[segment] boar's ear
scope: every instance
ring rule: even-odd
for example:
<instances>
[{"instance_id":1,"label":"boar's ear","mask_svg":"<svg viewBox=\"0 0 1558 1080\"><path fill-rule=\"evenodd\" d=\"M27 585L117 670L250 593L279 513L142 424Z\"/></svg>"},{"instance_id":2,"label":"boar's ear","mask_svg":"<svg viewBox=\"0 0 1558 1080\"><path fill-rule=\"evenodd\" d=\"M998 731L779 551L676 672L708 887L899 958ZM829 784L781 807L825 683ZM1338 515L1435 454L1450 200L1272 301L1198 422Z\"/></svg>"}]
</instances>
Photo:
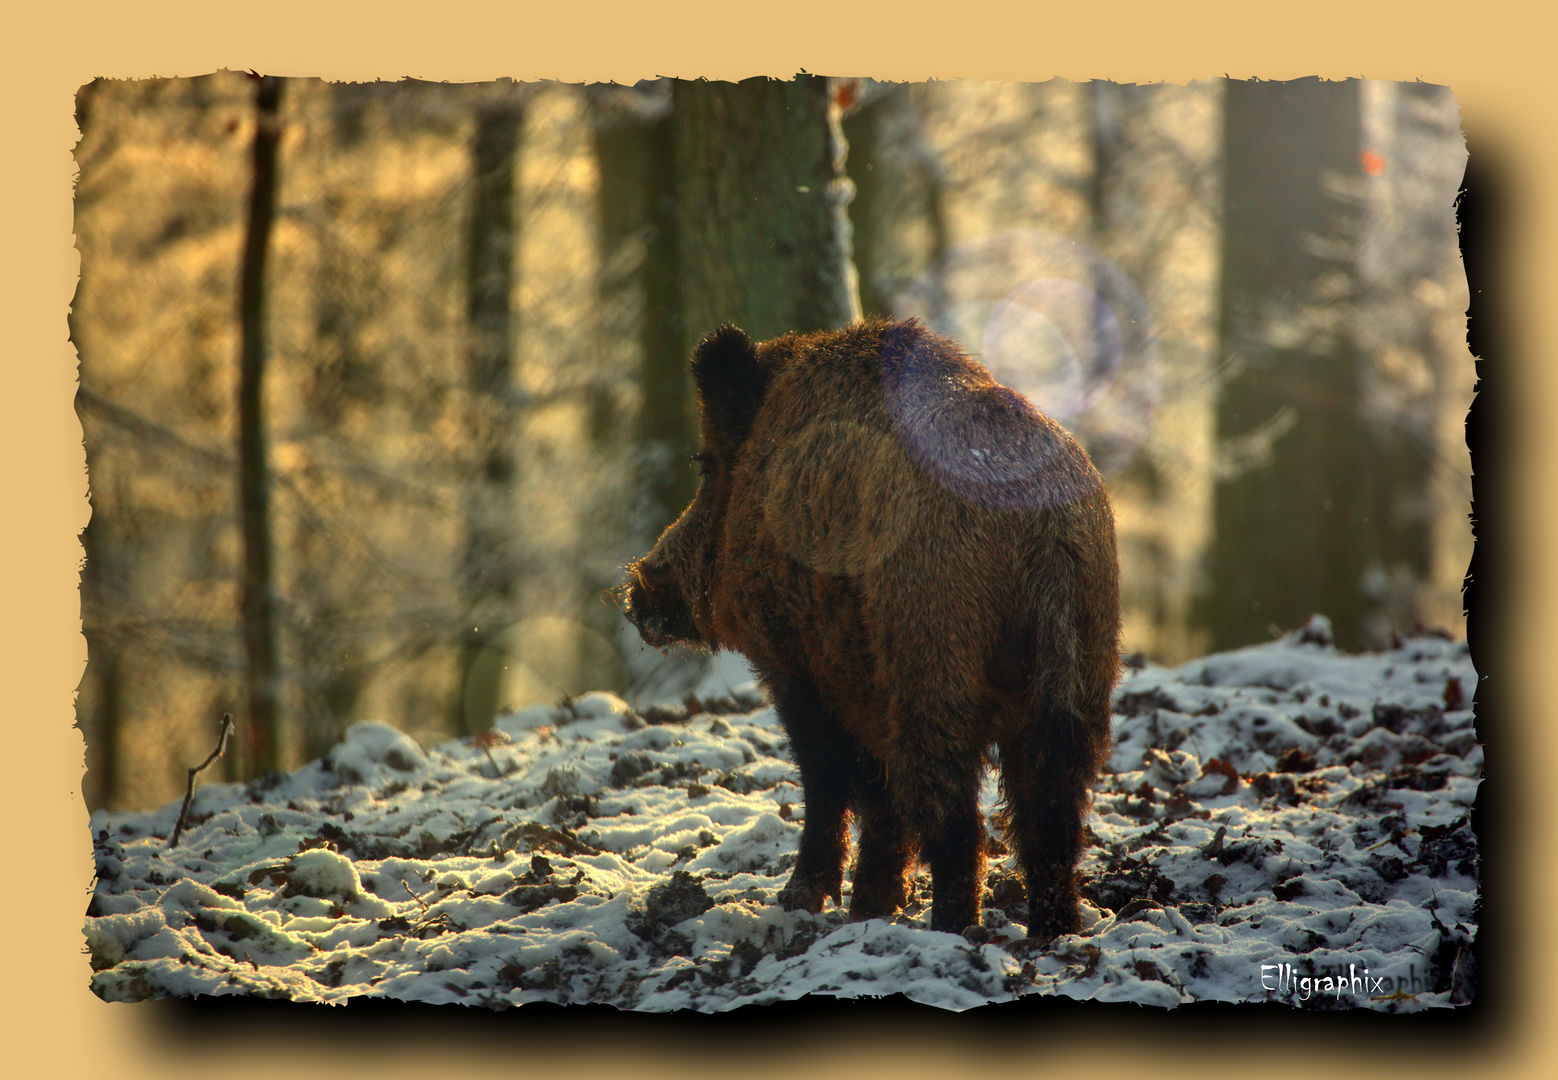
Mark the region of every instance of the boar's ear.
<instances>
[{"instance_id":1,"label":"boar's ear","mask_svg":"<svg viewBox=\"0 0 1558 1080\"><path fill-rule=\"evenodd\" d=\"M738 445L746 439L764 398L770 373L768 367L759 362L755 346L743 331L726 324L705 337L695 349L692 360L692 369L700 400L712 432L730 445Z\"/></svg>"}]
</instances>

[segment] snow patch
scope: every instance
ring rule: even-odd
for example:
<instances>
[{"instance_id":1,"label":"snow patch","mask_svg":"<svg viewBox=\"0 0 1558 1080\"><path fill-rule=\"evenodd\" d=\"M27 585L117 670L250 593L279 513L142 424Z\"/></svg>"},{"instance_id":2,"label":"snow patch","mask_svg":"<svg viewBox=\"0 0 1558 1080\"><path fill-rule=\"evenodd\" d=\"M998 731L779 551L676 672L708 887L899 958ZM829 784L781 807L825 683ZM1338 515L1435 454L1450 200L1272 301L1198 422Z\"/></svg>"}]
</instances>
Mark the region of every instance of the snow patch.
<instances>
[{"instance_id":1,"label":"snow patch","mask_svg":"<svg viewBox=\"0 0 1558 1080\"><path fill-rule=\"evenodd\" d=\"M507 714L485 735L425 749L384 723L355 724L322 761L248 785L202 785L178 848L167 846L180 807L92 815L97 878L84 929L95 991L108 1001L234 992L338 1002L361 996L504 1007L535 1001L600 1002L642 1011L719 1011L813 994L853 997L897 994L954 1011L1035 994L1170 1007L1195 1000L1280 1001L1297 1008L1408 1011L1466 1002L1474 992L1478 845L1468 821L1483 769L1470 703L1477 679L1464 644L1424 637L1369 656L1339 654L1319 619L1275 642L1126 676L1115 697L1115 748L1095 790L1079 877L1087 928L1045 944L1027 940L1021 878L1008 854L991 857L981 927L967 938L928 930L929 875L921 870L902 914L855 923L833 905L816 914L783 910L775 901L793 864L804 806L780 722L755 685L721 668L717 687L685 704L635 710L616 696L599 692Z\"/></svg>"}]
</instances>

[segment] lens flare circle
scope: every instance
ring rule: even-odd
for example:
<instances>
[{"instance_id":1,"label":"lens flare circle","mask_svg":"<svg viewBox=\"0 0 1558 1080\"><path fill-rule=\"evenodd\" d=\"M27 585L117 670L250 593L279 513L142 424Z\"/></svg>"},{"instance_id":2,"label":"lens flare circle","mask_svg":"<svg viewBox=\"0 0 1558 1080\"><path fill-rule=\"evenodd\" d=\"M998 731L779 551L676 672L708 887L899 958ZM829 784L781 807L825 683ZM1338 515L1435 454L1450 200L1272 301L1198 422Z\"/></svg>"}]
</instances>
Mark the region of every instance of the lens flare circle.
<instances>
[{"instance_id":1,"label":"lens flare circle","mask_svg":"<svg viewBox=\"0 0 1558 1080\"><path fill-rule=\"evenodd\" d=\"M1059 420L1071 419L1097 404L1119 373L1125 346L1122 328L1113 310L1096 291L1069 279L1051 278L1027 282L1007 294L995 306L986 320L982 336L984 361L998 380L1022 391L1042 411Z\"/></svg>"},{"instance_id":2,"label":"lens flare circle","mask_svg":"<svg viewBox=\"0 0 1558 1080\"><path fill-rule=\"evenodd\" d=\"M997 380L1022 394L1045 414L1063 423L1089 450L1100 470L1108 474L1123 466L1149 434L1160 397L1161 379L1156 326L1146 303L1126 273L1082 241L1039 231L1018 231L985 236L957 245L896 297L892 307L896 318L918 317L937 332L954 339L985 363Z\"/></svg>"}]
</instances>

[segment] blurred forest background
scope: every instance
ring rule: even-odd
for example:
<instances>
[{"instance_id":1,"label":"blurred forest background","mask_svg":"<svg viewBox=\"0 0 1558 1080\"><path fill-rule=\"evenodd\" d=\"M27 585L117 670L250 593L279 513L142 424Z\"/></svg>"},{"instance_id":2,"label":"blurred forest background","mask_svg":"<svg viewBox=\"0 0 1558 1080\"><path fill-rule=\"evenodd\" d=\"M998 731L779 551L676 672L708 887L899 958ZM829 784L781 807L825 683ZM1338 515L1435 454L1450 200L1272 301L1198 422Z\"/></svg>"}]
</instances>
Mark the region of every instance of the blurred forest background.
<instances>
[{"instance_id":1,"label":"blurred forest background","mask_svg":"<svg viewBox=\"0 0 1558 1080\"><path fill-rule=\"evenodd\" d=\"M1118 515L1128 650L1165 663L1262 640L1324 612L1343 648L1371 648L1423 626L1465 633L1460 591L1473 544L1464 418L1474 390L1454 208L1467 155L1448 87L1364 81L1123 86L1106 82L884 84L854 79L617 85L332 83L221 73L199 78L91 82L78 93L76 220L82 276L71 314L92 506L81 586L89 662L78 695L90 807L145 807L177 796L230 711L242 732L220 767L243 780L323 754L350 722L380 718L426 740L481 731L500 709L606 688L644 705L708 685L710 657L645 650L605 594L693 494L696 428L685 358L700 335L729 320L760 338L871 315L922 316L1079 434L1108 478Z\"/></svg>"}]
</instances>

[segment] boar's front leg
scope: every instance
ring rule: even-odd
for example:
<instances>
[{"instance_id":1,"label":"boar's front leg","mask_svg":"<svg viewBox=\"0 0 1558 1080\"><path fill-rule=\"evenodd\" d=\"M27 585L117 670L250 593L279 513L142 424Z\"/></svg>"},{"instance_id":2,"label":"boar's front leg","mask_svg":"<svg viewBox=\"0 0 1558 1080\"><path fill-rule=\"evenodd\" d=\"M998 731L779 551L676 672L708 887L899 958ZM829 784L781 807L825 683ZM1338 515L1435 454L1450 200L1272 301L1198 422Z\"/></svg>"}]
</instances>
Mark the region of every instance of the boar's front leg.
<instances>
[{"instance_id":1,"label":"boar's front leg","mask_svg":"<svg viewBox=\"0 0 1558 1080\"><path fill-rule=\"evenodd\" d=\"M768 680L769 689L801 776L804 804L804 821L798 856L787 885L779 893L778 902L787 909L821 910L826 897L841 903L843 870L848 838L848 812L853 778L857 767L858 745L843 731L809 679L795 676Z\"/></svg>"}]
</instances>

